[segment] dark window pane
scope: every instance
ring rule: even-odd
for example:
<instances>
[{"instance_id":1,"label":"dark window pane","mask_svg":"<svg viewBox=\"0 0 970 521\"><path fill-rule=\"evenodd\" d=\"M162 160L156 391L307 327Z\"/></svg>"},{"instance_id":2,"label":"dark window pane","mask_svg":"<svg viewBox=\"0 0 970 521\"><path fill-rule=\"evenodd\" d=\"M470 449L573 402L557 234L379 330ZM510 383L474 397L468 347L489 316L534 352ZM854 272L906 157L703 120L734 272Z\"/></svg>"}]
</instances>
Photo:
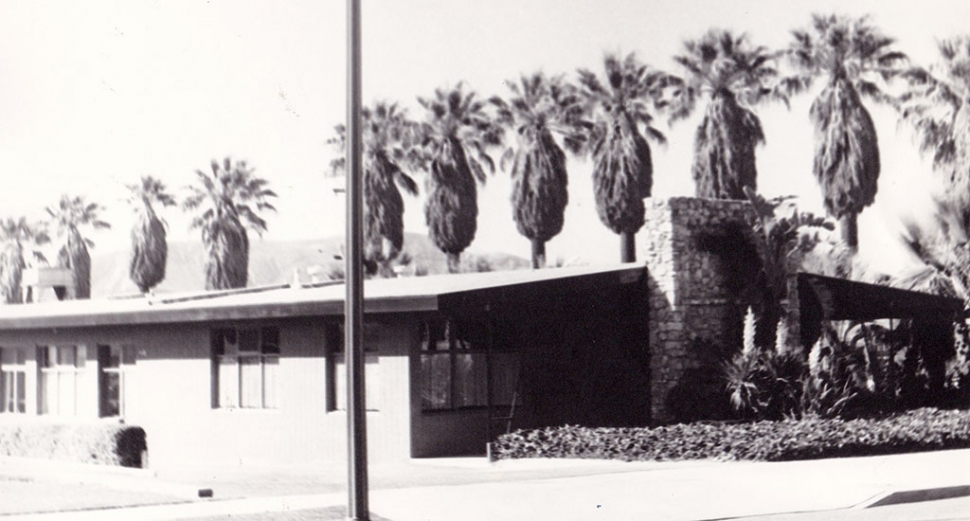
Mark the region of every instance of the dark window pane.
<instances>
[{"instance_id":1,"label":"dark window pane","mask_svg":"<svg viewBox=\"0 0 970 521\"><path fill-rule=\"evenodd\" d=\"M485 361L485 355L481 353L474 354L455 354L455 372L454 376L455 382L455 387L454 407L462 407L483 406L487 404L487 395Z\"/></svg>"},{"instance_id":2,"label":"dark window pane","mask_svg":"<svg viewBox=\"0 0 970 521\"><path fill-rule=\"evenodd\" d=\"M238 337L238 348L240 352L258 352L260 348L259 339L259 331L255 329L240 329L237 331Z\"/></svg>"},{"instance_id":3,"label":"dark window pane","mask_svg":"<svg viewBox=\"0 0 970 521\"><path fill-rule=\"evenodd\" d=\"M276 327L265 327L261 329L262 345L262 352L266 354L280 354L280 340L279 329Z\"/></svg>"},{"instance_id":4,"label":"dark window pane","mask_svg":"<svg viewBox=\"0 0 970 521\"><path fill-rule=\"evenodd\" d=\"M102 416L120 416L120 375L116 372L107 372L103 374L103 383L104 387L103 392L103 405Z\"/></svg>"},{"instance_id":5,"label":"dark window pane","mask_svg":"<svg viewBox=\"0 0 970 521\"><path fill-rule=\"evenodd\" d=\"M56 348L56 353L57 365L68 366L76 366L76 348L73 346L61 346Z\"/></svg>"},{"instance_id":6,"label":"dark window pane","mask_svg":"<svg viewBox=\"0 0 970 521\"><path fill-rule=\"evenodd\" d=\"M451 359L448 353L441 354L424 354L421 358L422 382L422 407L427 410L452 408L451 389Z\"/></svg>"}]
</instances>

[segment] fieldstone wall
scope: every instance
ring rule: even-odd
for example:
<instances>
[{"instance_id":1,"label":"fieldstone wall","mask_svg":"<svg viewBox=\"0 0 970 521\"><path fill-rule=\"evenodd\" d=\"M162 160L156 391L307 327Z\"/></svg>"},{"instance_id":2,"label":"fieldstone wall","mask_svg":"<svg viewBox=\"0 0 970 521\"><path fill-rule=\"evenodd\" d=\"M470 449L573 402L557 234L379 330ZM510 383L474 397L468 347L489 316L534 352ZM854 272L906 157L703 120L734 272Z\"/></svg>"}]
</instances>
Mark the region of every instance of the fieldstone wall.
<instances>
[{"instance_id":1,"label":"fieldstone wall","mask_svg":"<svg viewBox=\"0 0 970 521\"><path fill-rule=\"evenodd\" d=\"M661 422L673 419L668 406L672 389L680 384L686 372L700 365L699 353L691 352L696 340L703 340L722 345L730 345L740 340L739 306L734 296L728 294L723 259L701 247L702 235L730 223L744 225L749 231L756 217L749 202L678 197L646 200L646 225L639 235L640 243L637 249L648 267L651 412L652 420Z\"/></svg>"}]
</instances>

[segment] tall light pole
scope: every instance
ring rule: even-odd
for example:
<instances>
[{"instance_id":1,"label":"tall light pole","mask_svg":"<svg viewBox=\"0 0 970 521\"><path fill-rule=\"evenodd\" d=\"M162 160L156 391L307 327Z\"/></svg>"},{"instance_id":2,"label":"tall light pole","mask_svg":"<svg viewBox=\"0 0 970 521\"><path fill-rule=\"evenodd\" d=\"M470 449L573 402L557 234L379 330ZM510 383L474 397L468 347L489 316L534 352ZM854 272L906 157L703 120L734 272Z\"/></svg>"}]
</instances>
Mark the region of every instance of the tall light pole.
<instances>
[{"instance_id":1,"label":"tall light pole","mask_svg":"<svg viewBox=\"0 0 970 521\"><path fill-rule=\"evenodd\" d=\"M348 519L369 521L368 502L367 450L364 372L363 335L362 202L362 151L360 118L361 108L361 57L360 0L347 0L348 46L348 85L347 139L346 238L345 274L346 280L345 317L345 349L347 376L347 389L348 491Z\"/></svg>"}]
</instances>

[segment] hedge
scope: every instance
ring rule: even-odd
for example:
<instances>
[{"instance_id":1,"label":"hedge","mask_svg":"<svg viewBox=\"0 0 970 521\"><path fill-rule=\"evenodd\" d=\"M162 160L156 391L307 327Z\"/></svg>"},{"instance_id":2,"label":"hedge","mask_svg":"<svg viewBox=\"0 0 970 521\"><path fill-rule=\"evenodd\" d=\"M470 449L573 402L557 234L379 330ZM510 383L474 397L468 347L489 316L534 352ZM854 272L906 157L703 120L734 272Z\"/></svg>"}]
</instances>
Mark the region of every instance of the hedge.
<instances>
[{"instance_id":1,"label":"hedge","mask_svg":"<svg viewBox=\"0 0 970 521\"><path fill-rule=\"evenodd\" d=\"M146 438L144 430L140 427L118 424L64 424L30 423L28 424L0 424L0 455L59 460L94 464L130 467L141 467L142 452L146 449Z\"/></svg>"},{"instance_id":2,"label":"hedge","mask_svg":"<svg viewBox=\"0 0 970 521\"><path fill-rule=\"evenodd\" d=\"M783 461L853 456L889 454L961 448L970 448L970 410L941 410L925 408L876 419L812 419L719 424L707 423L680 424L650 428L591 428L572 426L516 431L499 437L492 447L493 456L500 459L527 458L571 458L616 459L630 461L669 461L703 459L773 461Z\"/></svg>"}]
</instances>

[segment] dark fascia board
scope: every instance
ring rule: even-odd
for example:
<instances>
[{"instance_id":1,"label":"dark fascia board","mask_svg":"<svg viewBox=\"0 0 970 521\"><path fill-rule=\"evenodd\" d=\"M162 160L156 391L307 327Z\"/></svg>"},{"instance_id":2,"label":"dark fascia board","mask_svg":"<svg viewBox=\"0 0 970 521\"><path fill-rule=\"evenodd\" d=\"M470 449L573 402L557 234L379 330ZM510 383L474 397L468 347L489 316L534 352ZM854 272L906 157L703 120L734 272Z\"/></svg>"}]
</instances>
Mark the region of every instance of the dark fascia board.
<instances>
[{"instance_id":1,"label":"dark fascia board","mask_svg":"<svg viewBox=\"0 0 970 521\"><path fill-rule=\"evenodd\" d=\"M822 318L828 320L858 320L863 321L889 318L900 319L910 318L937 319L963 316L963 302L957 299L902 289L806 273L798 273L799 297L803 306L811 305L817 308Z\"/></svg>"},{"instance_id":2,"label":"dark fascia board","mask_svg":"<svg viewBox=\"0 0 970 521\"><path fill-rule=\"evenodd\" d=\"M551 297L571 293L591 292L612 287L643 283L647 270L643 267L632 267L630 269L586 274L567 278L523 282L499 286L469 290L439 295L439 310L446 313L459 313L473 311L486 311L491 306L499 305L506 302L517 302L534 300L538 298Z\"/></svg>"}]
</instances>

